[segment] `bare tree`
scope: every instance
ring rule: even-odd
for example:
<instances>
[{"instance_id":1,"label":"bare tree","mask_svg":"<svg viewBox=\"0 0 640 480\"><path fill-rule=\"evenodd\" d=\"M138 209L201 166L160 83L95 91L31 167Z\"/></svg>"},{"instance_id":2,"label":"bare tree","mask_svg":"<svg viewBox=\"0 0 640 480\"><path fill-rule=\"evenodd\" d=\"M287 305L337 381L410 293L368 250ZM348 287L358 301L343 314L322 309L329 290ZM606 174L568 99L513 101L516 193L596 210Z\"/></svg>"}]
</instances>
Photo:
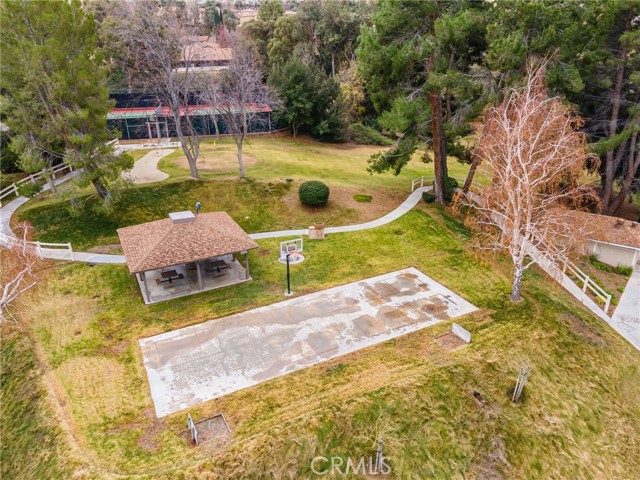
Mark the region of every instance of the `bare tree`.
<instances>
[{"instance_id":1,"label":"bare tree","mask_svg":"<svg viewBox=\"0 0 640 480\"><path fill-rule=\"evenodd\" d=\"M529 69L527 83L524 88L510 91L502 104L486 111L484 132L476 151L481 168L492 182L477 195L471 194L460 200L464 204L472 205L477 215L470 217L471 222L476 221L486 235L490 249L507 250L513 262L512 301L520 301L523 272L542 258L555 262L563 258L581 237L581 232L576 231L567 220L568 207L581 205L588 201L597 201L597 195L592 188L580 185L579 179L587 161L585 136L579 132L582 122L560 98L549 98L544 87L544 65ZM542 252L542 256L530 254L536 251Z\"/></svg>"},{"instance_id":2,"label":"bare tree","mask_svg":"<svg viewBox=\"0 0 640 480\"><path fill-rule=\"evenodd\" d=\"M228 132L233 138L237 146L237 154L240 178L245 178L245 171L243 161L243 145L250 126L254 126L265 120L260 116L273 102L273 98L268 87L264 81L264 75L260 65L260 58L253 44L238 34L230 34L229 43L232 53L232 58L227 69L221 72L221 76L219 90L212 88L205 89L207 95L219 91L219 98L208 98L208 103L213 104L217 103L216 107L224 121Z\"/></svg>"},{"instance_id":3,"label":"bare tree","mask_svg":"<svg viewBox=\"0 0 640 480\"><path fill-rule=\"evenodd\" d=\"M199 77L199 69L195 67L196 50L196 30L184 16L188 11L177 14L178 10L170 8L159 10L154 2L140 2L135 5L134 17L128 24L130 29L128 33L140 47L139 54L141 68L138 73L137 83L154 92L160 104L168 107L175 125L176 133L189 164L192 178L199 179L197 161L200 150L200 140L193 123L193 111L195 107L191 104L197 92Z\"/></svg>"},{"instance_id":4,"label":"bare tree","mask_svg":"<svg viewBox=\"0 0 640 480\"><path fill-rule=\"evenodd\" d=\"M23 233L22 238L2 237L3 244L0 248L0 325L7 321L7 315L10 315L9 308L13 301L21 295L36 285L38 281L36 270L37 266L40 261L32 244L28 242L28 229L26 225L21 225Z\"/></svg>"}]
</instances>

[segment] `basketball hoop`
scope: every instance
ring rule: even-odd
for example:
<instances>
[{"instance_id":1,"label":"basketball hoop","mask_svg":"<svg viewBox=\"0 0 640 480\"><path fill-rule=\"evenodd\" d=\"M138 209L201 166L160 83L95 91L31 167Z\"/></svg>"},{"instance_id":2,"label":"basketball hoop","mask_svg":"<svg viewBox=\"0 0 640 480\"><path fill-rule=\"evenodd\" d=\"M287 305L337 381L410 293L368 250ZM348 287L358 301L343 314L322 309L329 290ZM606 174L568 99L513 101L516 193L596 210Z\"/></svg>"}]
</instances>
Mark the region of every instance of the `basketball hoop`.
<instances>
[{"instance_id":1,"label":"basketball hoop","mask_svg":"<svg viewBox=\"0 0 640 480\"><path fill-rule=\"evenodd\" d=\"M289 263L294 264L304 261L304 256L299 252L303 252L303 241L300 237L300 239L291 240L289 241L281 242L280 247L280 255L278 259L279 263L287 263L287 255L289 258Z\"/></svg>"}]
</instances>

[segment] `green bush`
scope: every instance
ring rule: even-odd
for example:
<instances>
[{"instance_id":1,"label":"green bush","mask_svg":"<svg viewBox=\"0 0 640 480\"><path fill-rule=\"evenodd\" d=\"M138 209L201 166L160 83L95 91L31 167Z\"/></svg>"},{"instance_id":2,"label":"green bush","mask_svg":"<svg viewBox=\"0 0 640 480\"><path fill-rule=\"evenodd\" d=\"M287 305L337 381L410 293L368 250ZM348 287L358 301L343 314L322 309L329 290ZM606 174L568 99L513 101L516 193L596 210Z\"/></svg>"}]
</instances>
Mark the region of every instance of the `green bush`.
<instances>
[{"instance_id":1,"label":"green bush","mask_svg":"<svg viewBox=\"0 0 640 480\"><path fill-rule=\"evenodd\" d=\"M599 258L597 254L590 254L588 258L589 258L589 262L596 268L606 272L611 272L612 268L608 265L599 261Z\"/></svg>"},{"instance_id":2,"label":"green bush","mask_svg":"<svg viewBox=\"0 0 640 480\"><path fill-rule=\"evenodd\" d=\"M29 181L24 183L18 187L18 191L19 195L27 197L33 197L39 193L44 185L45 181L40 180L33 183Z\"/></svg>"},{"instance_id":3,"label":"green bush","mask_svg":"<svg viewBox=\"0 0 640 480\"><path fill-rule=\"evenodd\" d=\"M372 196L370 195L361 194L357 194L353 196L354 200L361 203L370 203L372 200Z\"/></svg>"},{"instance_id":4,"label":"green bush","mask_svg":"<svg viewBox=\"0 0 640 480\"><path fill-rule=\"evenodd\" d=\"M422 197L423 201L426 203L433 203L436 199L435 195L433 193L429 192L423 192Z\"/></svg>"},{"instance_id":5,"label":"green bush","mask_svg":"<svg viewBox=\"0 0 640 480\"><path fill-rule=\"evenodd\" d=\"M618 274L628 277L630 277L633 272L633 268L631 266L627 266L619 264L615 267L615 272Z\"/></svg>"},{"instance_id":6,"label":"green bush","mask_svg":"<svg viewBox=\"0 0 640 480\"><path fill-rule=\"evenodd\" d=\"M375 129L360 123L350 124L348 131L348 137L350 141L359 144L372 145L389 146L393 144L393 141L388 138Z\"/></svg>"},{"instance_id":7,"label":"green bush","mask_svg":"<svg viewBox=\"0 0 640 480\"><path fill-rule=\"evenodd\" d=\"M452 201L454 195L457 188L459 188L459 185L456 179L451 177L446 177L444 180L444 200L448 203Z\"/></svg>"},{"instance_id":8,"label":"green bush","mask_svg":"<svg viewBox=\"0 0 640 480\"><path fill-rule=\"evenodd\" d=\"M299 199L302 204L313 207L325 207L328 201L330 192L328 186L322 182L318 181L307 181L300 185L299 190Z\"/></svg>"}]
</instances>

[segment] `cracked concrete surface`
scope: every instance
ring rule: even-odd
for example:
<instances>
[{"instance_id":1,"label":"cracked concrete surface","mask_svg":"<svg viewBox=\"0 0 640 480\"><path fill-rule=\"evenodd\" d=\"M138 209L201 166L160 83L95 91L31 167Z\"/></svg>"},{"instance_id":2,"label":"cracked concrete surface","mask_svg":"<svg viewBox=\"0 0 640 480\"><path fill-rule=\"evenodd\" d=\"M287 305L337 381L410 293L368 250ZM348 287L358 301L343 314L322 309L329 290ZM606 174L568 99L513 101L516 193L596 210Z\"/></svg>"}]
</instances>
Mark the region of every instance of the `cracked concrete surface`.
<instances>
[{"instance_id":1,"label":"cracked concrete surface","mask_svg":"<svg viewBox=\"0 0 640 480\"><path fill-rule=\"evenodd\" d=\"M475 311L476 307L414 268L402 270L303 296L141 340L140 344L157 416L161 417L289 373L435 324L439 322Z\"/></svg>"}]
</instances>

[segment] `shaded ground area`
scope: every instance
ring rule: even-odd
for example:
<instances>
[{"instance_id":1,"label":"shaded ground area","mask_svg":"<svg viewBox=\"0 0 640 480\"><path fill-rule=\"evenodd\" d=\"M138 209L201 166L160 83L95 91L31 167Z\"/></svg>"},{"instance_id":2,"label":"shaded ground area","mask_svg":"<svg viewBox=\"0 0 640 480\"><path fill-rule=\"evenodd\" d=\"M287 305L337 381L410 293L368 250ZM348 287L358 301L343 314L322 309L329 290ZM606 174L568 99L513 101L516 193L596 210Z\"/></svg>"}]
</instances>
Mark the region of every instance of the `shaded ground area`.
<instances>
[{"instance_id":1,"label":"shaded ground area","mask_svg":"<svg viewBox=\"0 0 640 480\"><path fill-rule=\"evenodd\" d=\"M475 311L476 307L414 268L413 267L308 295L149 338L139 341L157 415L163 416L265 381L435 324L441 321Z\"/></svg>"}]
</instances>

